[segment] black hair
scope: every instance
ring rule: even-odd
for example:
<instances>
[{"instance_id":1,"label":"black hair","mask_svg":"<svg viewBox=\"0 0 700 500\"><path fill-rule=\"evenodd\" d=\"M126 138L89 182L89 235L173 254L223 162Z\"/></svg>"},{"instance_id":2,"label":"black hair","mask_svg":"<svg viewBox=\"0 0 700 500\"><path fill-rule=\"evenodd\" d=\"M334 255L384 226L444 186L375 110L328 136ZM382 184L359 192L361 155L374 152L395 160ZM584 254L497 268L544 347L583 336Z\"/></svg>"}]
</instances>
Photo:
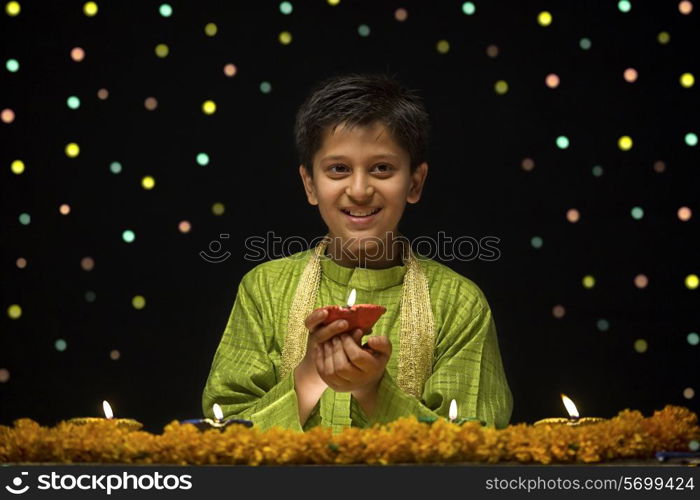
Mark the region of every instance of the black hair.
<instances>
[{"instance_id":1,"label":"black hair","mask_svg":"<svg viewBox=\"0 0 700 500\"><path fill-rule=\"evenodd\" d=\"M313 175L313 157L320 148L324 131L329 127L334 131L341 124L349 128L370 125L377 121L382 123L388 128L396 142L409 153L411 162L410 167L412 173L425 159L430 124L428 113L416 91L406 89L392 76L384 74L361 74L353 73L329 78L317 84L297 112L294 131L297 150L300 162L304 165L309 175Z\"/></svg>"}]
</instances>

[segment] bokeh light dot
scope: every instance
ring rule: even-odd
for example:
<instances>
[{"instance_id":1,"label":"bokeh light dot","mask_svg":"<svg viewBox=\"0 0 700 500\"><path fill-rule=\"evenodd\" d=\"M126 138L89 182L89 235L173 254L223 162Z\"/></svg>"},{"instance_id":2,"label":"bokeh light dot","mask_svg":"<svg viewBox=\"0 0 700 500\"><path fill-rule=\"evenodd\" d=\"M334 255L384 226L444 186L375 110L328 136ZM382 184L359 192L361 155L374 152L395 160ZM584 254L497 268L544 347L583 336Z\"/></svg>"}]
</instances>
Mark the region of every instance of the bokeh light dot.
<instances>
[{"instance_id":1,"label":"bokeh light dot","mask_svg":"<svg viewBox=\"0 0 700 500\"><path fill-rule=\"evenodd\" d=\"M147 97L144 102L144 106L148 111L152 111L156 109L158 105L158 100L154 97Z\"/></svg>"},{"instance_id":2,"label":"bokeh light dot","mask_svg":"<svg viewBox=\"0 0 700 500\"><path fill-rule=\"evenodd\" d=\"M11 1L6 4L6 9L5 7L6 12L10 17L14 17L18 15L21 11L21 7L18 1Z\"/></svg>"},{"instance_id":3,"label":"bokeh light dot","mask_svg":"<svg viewBox=\"0 0 700 500\"><path fill-rule=\"evenodd\" d=\"M115 361L120 359L121 355L119 350L113 349L115 350L111 350L109 355L111 360L115 360Z\"/></svg>"},{"instance_id":4,"label":"bokeh light dot","mask_svg":"<svg viewBox=\"0 0 700 500\"><path fill-rule=\"evenodd\" d=\"M85 300L90 303L94 303L96 299L96 294L94 291L90 290L88 290L85 294Z\"/></svg>"},{"instance_id":5,"label":"bokeh light dot","mask_svg":"<svg viewBox=\"0 0 700 500\"><path fill-rule=\"evenodd\" d=\"M494 85L494 89L497 94L502 95L506 94L508 91L509 87L507 82L503 80L498 80Z\"/></svg>"},{"instance_id":6,"label":"bokeh light dot","mask_svg":"<svg viewBox=\"0 0 700 500\"><path fill-rule=\"evenodd\" d=\"M135 309L140 310L144 308L146 304L146 301L144 297L140 295L137 295L132 298L132 305Z\"/></svg>"},{"instance_id":7,"label":"bokeh light dot","mask_svg":"<svg viewBox=\"0 0 700 500\"><path fill-rule=\"evenodd\" d=\"M21 160L14 160L11 164L11 170L14 174L18 175L22 174L25 170L25 165L23 161Z\"/></svg>"},{"instance_id":8,"label":"bokeh light dot","mask_svg":"<svg viewBox=\"0 0 700 500\"><path fill-rule=\"evenodd\" d=\"M687 341L690 345L695 346L697 346L700 342L700 335L697 334L699 333L693 332L689 332L687 336Z\"/></svg>"},{"instance_id":9,"label":"bokeh light dot","mask_svg":"<svg viewBox=\"0 0 700 500\"><path fill-rule=\"evenodd\" d=\"M135 233L131 230L124 230L122 234L122 238L124 242L129 243L133 242L135 239Z\"/></svg>"},{"instance_id":10,"label":"bokeh light dot","mask_svg":"<svg viewBox=\"0 0 700 500\"><path fill-rule=\"evenodd\" d=\"M31 218L30 214L26 213L21 213L18 218L20 224L27 226L31 223Z\"/></svg>"},{"instance_id":11,"label":"bokeh light dot","mask_svg":"<svg viewBox=\"0 0 700 500\"><path fill-rule=\"evenodd\" d=\"M83 7L83 10L86 16L91 17L95 16L98 12L98 6L95 2L89 1L91 2L86 2Z\"/></svg>"},{"instance_id":12,"label":"bokeh light dot","mask_svg":"<svg viewBox=\"0 0 700 500\"><path fill-rule=\"evenodd\" d=\"M110 163L110 171L114 174L119 174L122 170L122 166L120 162L115 161Z\"/></svg>"},{"instance_id":13,"label":"bokeh light dot","mask_svg":"<svg viewBox=\"0 0 700 500\"><path fill-rule=\"evenodd\" d=\"M699 450L700 448L700 441L696 440L691 440L688 445L689 449L689 450L694 452Z\"/></svg>"},{"instance_id":14,"label":"bokeh light dot","mask_svg":"<svg viewBox=\"0 0 700 500\"><path fill-rule=\"evenodd\" d=\"M266 81L262 81L264 82L261 82L259 87L261 92L265 94L267 94L271 92L271 89L272 87L270 83Z\"/></svg>"},{"instance_id":15,"label":"bokeh light dot","mask_svg":"<svg viewBox=\"0 0 700 500\"><path fill-rule=\"evenodd\" d=\"M66 204L61 204L59 208L59 212L63 215L67 215L70 214L71 210L71 209L70 205Z\"/></svg>"},{"instance_id":16,"label":"bokeh light dot","mask_svg":"<svg viewBox=\"0 0 700 500\"><path fill-rule=\"evenodd\" d=\"M642 207L636 206L632 208L630 212L632 217L636 220L641 220L644 216L644 211Z\"/></svg>"},{"instance_id":17,"label":"bokeh light dot","mask_svg":"<svg viewBox=\"0 0 700 500\"><path fill-rule=\"evenodd\" d=\"M231 63L224 65L224 74L229 77L233 77L237 73L237 69L235 65Z\"/></svg>"},{"instance_id":18,"label":"bokeh light dot","mask_svg":"<svg viewBox=\"0 0 700 500\"><path fill-rule=\"evenodd\" d=\"M639 353L645 353L648 349L648 344L646 340L644 339L637 339L634 343L634 350Z\"/></svg>"},{"instance_id":19,"label":"bokeh light dot","mask_svg":"<svg viewBox=\"0 0 700 500\"><path fill-rule=\"evenodd\" d=\"M627 0L620 0L618 3L618 8L621 12L626 13L630 11L632 7L631 2Z\"/></svg>"},{"instance_id":20,"label":"bokeh light dot","mask_svg":"<svg viewBox=\"0 0 700 500\"><path fill-rule=\"evenodd\" d=\"M608 331L610 326L609 321L602 318L598 320L596 324L599 331Z\"/></svg>"},{"instance_id":21,"label":"bokeh light dot","mask_svg":"<svg viewBox=\"0 0 700 500\"><path fill-rule=\"evenodd\" d=\"M691 274L686 277L685 281L685 285L688 289L693 290L697 289L698 288L699 280L698 276L694 274Z\"/></svg>"},{"instance_id":22,"label":"bokeh light dot","mask_svg":"<svg viewBox=\"0 0 700 500\"><path fill-rule=\"evenodd\" d=\"M281 13L285 15L290 15L293 11L293 6L291 2L287 1L283 1L282 3L281 1L279 8Z\"/></svg>"},{"instance_id":23,"label":"bokeh light dot","mask_svg":"<svg viewBox=\"0 0 700 500\"><path fill-rule=\"evenodd\" d=\"M223 203L218 202L213 204L211 209L213 214L217 216L223 215L225 211L225 207Z\"/></svg>"},{"instance_id":24,"label":"bokeh light dot","mask_svg":"<svg viewBox=\"0 0 700 500\"><path fill-rule=\"evenodd\" d=\"M678 5L678 9L680 13L684 15L688 15L692 12L693 8L693 5L691 1L687 0L682 0Z\"/></svg>"},{"instance_id":25,"label":"bokeh light dot","mask_svg":"<svg viewBox=\"0 0 700 500\"><path fill-rule=\"evenodd\" d=\"M559 76L553 73L551 73L546 76L545 81L546 86L552 89L556 88L560 85L560 80Z\"/></svg>"},{"instance_id":26,"label":"bokeh light dot","mask_svg":"<svg viewBox=\"0 0 700 500\"><path fill-rule=\"evenodd\" d=\"M497 58L499 54L499 50L498 46L494 44L491 44L487 46L486 51L487 56L491 58Z\"/></svg>"},{"instance_id":27,"label":"bokeh light dot","mask_svg":"<svg viewBox=\"0 0 700 500\"><path fill-rule=\"evenodd\" d=\"M583 50L588 50L592 47L592 43L590 39L585 37L579 40L579 47Z\"/></svg>"},{"instance_id":28,"label":"bokeh light dot","mask_svg":"<svg viewBox=\"0 0 700 500\"><path fill-rule=\"evenodd\" d=\"M623 151L626 151L630 150L633 146L633 141L631 137L629 136L621 136L618 140L618 145L619 149Z\"/></svg>"},{"instance_id":29,"label":"bokeh light dot","mask_svg":"<svg viewBox=\"0 0 700 500\"><path fill-rule=\"evenodd\" d=\"M527 157L522 160L521 165L522 169L526 171L532 171L535 167L535 163L533 159L528 157Z\"/></svg>"},{"instance_id":30,"label":"bokeh light dot","mask_svg":"<svg viewBox=\"0 0 700 500\"><path fill-rule=\"evenodd\" d=\"M155 54L160 58L164 58L168 56L169 54L169 49L168 45L161 43L162 44L158 44L155 48Z\"/></svg>"},{"instance_id":31,"label":"bokeh light dot","mask_svg":"<svg viewBox=\"0 0 700 500\"><path fill-rule=\"evenodd\" d=\"M595 279L592 275L587 275L582 279L582 283L584 287L585 288L590 289L594 287L595 285Z\"/></svg>"},{"instance_id":32,"label":"bokeh light dot","mask_svg":"<svg viewBox=\"0 0 700 500\"><path fill-rule=\"evenodd\" d=\"M623 73L623 77L626 81L630 83L634 83L638 78L638 73L636 69L632 68L627 68Z\"/></svg>"},{"instance_id":33,"label":"bokeh light dot","mask_svg":"<svg viewBox=\"0 0 700 500\"><path fill-rule=\"evenodd\" d=\"M543 244L543 240L540 236L535 236L531 238L531 246L536 249L542 248Z\"/></svg>"},{"instance_id":34,"label":"bokeh light dot","mask_svg":"<svg viewBox=\"0 0 700 500\"><path fill-rule=\"evenodd\" d=\"M684 138L686 145L693 147L697 145L698 143L698 136L694 133L691 132L686 134Z\"/></svg>"},{"instance_id":35,"label":"bokeh light dot","mask_svg":"<svg viewBox=\"0 0 700 500\"><path fill-rule=\"evenodd\" d=\"M406 21L408 17L408 11L404 8L399 8L395 10L394 16L397 21L402 22Z\"/></svg>"},{"instance_id":36,"label":"bokeh light dot","mask_svg":"<svg viewBox=\"0 0 700 500\"><path fill-rule=\"evenodd\" d=\"M95 260L91 257L87 256L82 258L80 263L81 267L83 270L88 272L93 270L95 265Z\"/></svg>"},{"instance_id":37,"label":"bokeh light dot","mask_svg":"<svg viewBox=\"0 0 700 500\"><path fill-rule=\"evenodd\" d=\"M155 179L151 176L144 176L142 179L141 184L144 189L149 190L153 189L155 185Z\"/></svg>"},{"instance_id":38,"label":"bokeh light dot","mask_svg":"<svg viewBox=\"0 0 700 500\"><path fill-rule=\"evenodd\" d=\"M80 47L76 47L72 49L70 53L70 57L76 62L80 62L84 60L85 56L85 50Z\"/></svg>"},{"instance_id":39,"label":"bokeh light dot","mask_svg":"<svg viewBox=\"0 0 700 500\"><path fill-rule=\"evenodd\" d=\"M551 13L547 11L543 11L538 14L537 21L539 25L545 27L551 25L553 19Z\"/></svg>"},{"instance_id":40,"label":"bokeh light dot","mask_svg":"<svg viewBox=\"0 0 700 500\"><path fill-rule=\"evenodd\" d=\"M604 171L603 167L599 165L597 165L592 168L592 174L596 177L600 177L603 175Z\"/></svg>"},{"instance_id":41,"label":"bokeh light dot","mask_svg":"<svg viewBox=\"0 0 700 500\"><path fill-rule=\"evenodd\" d=\"M680 77L680 83L682 87L687 88L691 88L694 84L695 83L694 76L692 73L683 73Z\"/></svg>"},{"instance_id":42,"label":"bokeh light dot","mask_svg":"<svg viewBox=\"0 0 700 500\"><path fill-rule=\"evenodd\" d=\"M289 31L284 31L279 34L278 38L279 42L283 45L289 45L292 41L292 35Z\"/></svg>"},{"instance_id":43,"label":"bokeh light dot","mask_svg":"<svg viewBox=\"0 0 700 500\"><path fill-rule=\"evenodd\" d=\"M450 46L449 42L446 40L439 40L436 45L436 50L441 54L445 54L449 52Z\"/></svg>"},{"instance_id":44,"label":"bokeh light dot","mask_svg":"<svg viewBox=\"0 0 700 500\"><path fill-rule=\"evenodd\" d=\"M579 221L580 219L580 212L576 209L572 208L567 211L566 216L567 220L571 223L575 223Z\"/></svg>"},{"instance_id":45,"label":"bokeh light dot","mask_svg":"<svg viewBox=\"0 0 700 500\"><path fill-rule=\"evenodd\" d=\"M216 35L218 31L218 26L214 23L208 23L207 25L206 23L204 30L206 35L212 37Z\"/></svg>"},{"instance_id":46,"label":"bokeh light dot","mask_svg":"<svg viewBox=\"0 0 700 500\"><path fill-rule=\"evenodd\" d=\"M662 173L666 170L666 166L665 162L661 161L655 161L653 165L653 170L657 173Z\"/></svg>"},{"instance_id":47,"label":"bokeh light dot","mask_svg":"<svg viewBox=\"0 0 700 500\"><path fill-rule=\"evenodd\" d=\"M97 95L98 99L102 100L106 100L109 96L109 91L105 88L100 88L97 93Z\"/></svg>"},{"instance_id":48,"label":"bokeh light dot","mask_svg":"<svg viewBox=\"0 0 700 500\"><path fill-rule=\"evenodd\" d=\"M563 136L558 136L556 139L556 146L560 149L567 149L570 145L569 137L561 135Z\"/></svg>"},{"instance_id":49,"label":"bokeh light dot","mask_svg":"<svg viewBox=\"0 0 700 500\"><path fill-rule=\"evenodd\" d=\"M13 122L15 118L15 114L13 110L9 108L4 108L0 113L0 120L4 123L9 124Z\"/></svg>"},{"instance_id":50,"label":"bokeh light dot","mask_svg":"<svg viewBox=\"0 0 700 500\"><path fill-rule=\"evenodd\" d=\"M692 387L688 387L684 389L683 394L684 398L689 399L689 400L694 398L695 394L695 392L693 388Z\"/></svg>"},{"instance_id":51,"label":"bokeh light dot","mask_svg":"<svg viewBox=\"0 0 700 500\"><path fill-rule=\"evenodd\" d=\"M684 206L679 208L677 213L679 220L683 221L684 222L689 221L692 216L692 210L688 207Z\"/></svg>"},{"instance_id":52,"label":"bokeh light dot","mask_svg":"<svg viewBox=\"0 0 700 500\"><path fill-rule=\"evenodd\" d=\"M7 313L10 319L18 319L20 318L22 314L22 307L16 304L15 304L8 306Z\"/></svg>"},{"instance_id":53,"label":"bokeh light dot","mask_svg":"<svg viewBox=\"0 0 700 500\"><path fill-rule=\"evenodd\" d=\"M660 44L665 45L669 43L670 41L670 34L665 31L661 31L663 32L659 32L657 36L657 40Z\"/></svg>"},{"instance_id":54,"label":"bokeh light dot","mask_svg":"<svg viewBox=\"0 0 700 500\"><path fill-rule=\"evenodd\" d=\"M162 17L167 18L171 17L173 13L173 9L171 5L165 3L160 5L159 9L159 13Z\"/></svg>"},{"instance_id":55,"label":"bokeh light dot","mask_svg":"<svg viewBox=\"0 0 700 500\"><path fill-rule=\"evenodd\" d=\"M9 370L8 370L4 368L0 369L0 383L6 383L8 382L10 378L10 374Z\"/></svg>"},{"instance_id":56,"label":"bokeh light dot","mask_svg":"<svg viewBox=\"0 0 700 500\"><path fill-rule=\"evenodd\" d=\"M57 339L54 344L55 349L59 352L64 352L67 348L67 342L63 339Z\"/></svg>"},{"instance_id":57,"label":"bokeh light dot","mask_svg":"<svg viewBox=\"0 0 700 500\"><path fill-rule=\"evenodd\" d=\"M178 225L178 229L181 233L186 234L190 232L191 230L191 223L186 220L182 220Z\"/></svg>"},{"instance_id":58,"label":"bokeh light dot","mask_svg":"<svg viewBox=\"0 0 700 500\"><path fill-rule=\"evenodd\" d=\"M65 150L65 154L70 158L74 158L80 155L80 148L78 144L76 143L70 143L66 145Z\"/></svg>"},{"instance_id":59,"label":"bokeh light dot","mask_svg":"<svg viewBox=\"0 0 700 500\"><path fill-rule=\"evenodd\" d=\"M647 276L643 274L638 274L634 279L634 283L637 288L642 289L647 287L649 282L649 280Z\"/></svg>"},{"instance_id":60,"label":"bokeh light dot","mask_svg":"<svg viewBox=\"0 0 700 500\"><path fill-rule=\"evenodd\" d=\"M340 4L340 0L327 0L327 3L331 6L336 6Z\"/></svg>"},{"instance_id":61,"label":"bokeh light dot","mask_svg":"<svg viewBox=\"0 0 700 500\"><path fill-rule=\"evenodd\" d=\"M476 7L474 3L472 2L464 2L462 5L462 12L466 15L472 15L476 12Z\"/></svg>"},{"instance_id":62,"label":"bokeh light dot","mask_svg":"<svg viewBox=\"0 0 700 500\"><path fill-rule=\"evenodd\" d=\"M16 264L17 268L22 269L26 268L27 264L27 260L25 258L21 257L16 260Z\"/></svg>"},{"instance_id":63,"label":"bokeh light dot","mask_svg":"<svg viewBox=\"0 0 700 500\"><path fill-rule=\"evenodd\" d=\"M6 62L6 69L10 72L14 73L18 71L20 66L18 61L15 59L8 59Z\"/></svg>"},{"instance_id":64,"label":"bokeh light dot","mask_svg":"<svg viewBox=\"0 0 700 500\"><path fill-rule=\"evenodd\" d=\"M67 98L67 107L73 110L78 109L80 106L80 99L75 96L71 96Z\"/></svg>"},{"instance_id":65,"label":"bokeh light dot","mask_svg":"<svg viewBox=\"0 0 700 500\"><path fill-rule=\"evenodd\" d=\"M555 318L559 319L563 318L565 314L565 310L564 306L560 305L557 305L553 307L552 313Z\"/></svg>"},{"instance_id":66,"label":"bokeh light dot","mask_svg":"<svg viewBox=\"0 0 700 500\"><path fill-rule=\"evenodd\" d=\"M198 153L196 157L196 162L201 166L205 166L209 164L210 160L209 156L205 153Z\"/></svg>"}]
</instances>

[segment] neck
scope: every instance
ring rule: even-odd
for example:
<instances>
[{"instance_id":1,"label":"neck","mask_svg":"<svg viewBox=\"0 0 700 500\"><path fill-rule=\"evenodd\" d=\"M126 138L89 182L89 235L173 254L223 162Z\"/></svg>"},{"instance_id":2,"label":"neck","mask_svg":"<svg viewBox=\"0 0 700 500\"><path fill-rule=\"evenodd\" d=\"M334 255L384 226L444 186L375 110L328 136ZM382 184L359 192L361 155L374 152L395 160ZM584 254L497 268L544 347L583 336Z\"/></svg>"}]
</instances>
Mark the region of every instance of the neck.
<instances>
[{"instance_id":1,"label":"neck","mask_svg":"<svg viewBox=\"0 0 700 500\"><path fill-rule=\"evenodd\" d=\"M382 269L403 264L408 255L410 248L407 239L401 235L394 237L390 234L386 239L378 241L373 239L366 243L361 240L352 242L331 236L331 241L326 250L326 255L339 265L345 267L359 267L371 269Z\"/></svg>"}]
</instances>

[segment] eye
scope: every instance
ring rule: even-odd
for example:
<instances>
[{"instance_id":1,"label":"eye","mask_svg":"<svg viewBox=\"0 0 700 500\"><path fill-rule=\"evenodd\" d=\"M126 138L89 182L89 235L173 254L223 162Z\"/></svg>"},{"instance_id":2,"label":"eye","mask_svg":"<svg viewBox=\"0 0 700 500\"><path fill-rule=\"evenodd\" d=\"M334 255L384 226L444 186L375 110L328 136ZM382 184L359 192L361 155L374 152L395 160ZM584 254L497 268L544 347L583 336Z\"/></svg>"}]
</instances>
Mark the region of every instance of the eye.
<instances>
[{"instance_id":1,"label":"eye","mask_svg":"<svg viewBox=\"0 0 700 500\"><path fill-rule=\"evenodd\" d=\"M344 165L340 164L335 164L337 165L333 165L328 168L328 171L332 173L342 173L347 172L348 168ZM335 170L337 169L341 169L342 170ZM342 169L345 169L344 172Z\"/></svg>"},{"instance_id":2,"label":"eye","mask_svg":"<svg viewBox=\"0 0 700 500\"><path fill-rule=\"evenodd\" d=\"M391 172L393 170L391 166L387 164L379 164L373 168L378 170L376 171L383 174Z\"/></svg>"}]
</instances>

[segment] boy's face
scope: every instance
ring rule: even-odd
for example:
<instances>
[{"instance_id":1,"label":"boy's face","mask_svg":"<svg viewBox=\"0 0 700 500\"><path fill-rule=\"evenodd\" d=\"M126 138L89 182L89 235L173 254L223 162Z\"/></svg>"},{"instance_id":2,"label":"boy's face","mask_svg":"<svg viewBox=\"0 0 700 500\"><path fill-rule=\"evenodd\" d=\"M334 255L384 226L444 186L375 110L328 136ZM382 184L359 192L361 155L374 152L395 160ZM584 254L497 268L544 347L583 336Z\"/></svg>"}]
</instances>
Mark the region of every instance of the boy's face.
<instances>
[{"instance_id":1,"label":"boy's face","mask_svg":"<svg viewBox=\"0 0 700 500\"><path fill-rule=\"evenodd\" d=\"M330 236L351 242L350 248L367 250L380 242L386 242L389 233L396 235L406 202L415 203L419 201L428 169L427 163L422 164L411 175L409 154L395 142L388 129L379 121L369 126L348 129L341 123L332 134L330 127L325 131L320 149L315 153L313 161L313 179L308 174L304 166L300 166L300 171L309 203L319 206L321 215L329 229ZM350 211L358 215L377 212L366 217L353 217Z\"/></svg>"}]
</instances>

